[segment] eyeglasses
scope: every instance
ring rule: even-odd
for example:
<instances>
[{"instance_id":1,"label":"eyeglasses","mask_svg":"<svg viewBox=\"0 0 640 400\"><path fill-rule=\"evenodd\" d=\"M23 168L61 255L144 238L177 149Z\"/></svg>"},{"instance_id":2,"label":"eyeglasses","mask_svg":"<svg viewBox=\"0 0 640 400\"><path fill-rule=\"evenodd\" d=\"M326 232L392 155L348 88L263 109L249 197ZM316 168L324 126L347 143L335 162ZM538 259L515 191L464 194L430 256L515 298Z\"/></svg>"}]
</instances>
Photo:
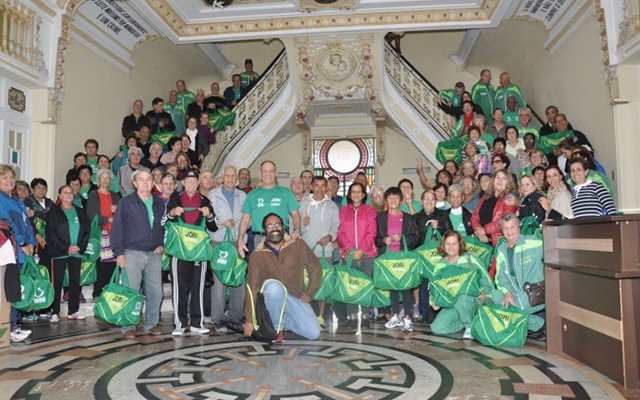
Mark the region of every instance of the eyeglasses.
<instances>
[{"instance_id":1,"label":"eyeglasses","mask_svg":"<svg viewBox=\"0 0 640 400\"><path fill-rule=\"evenodd\" d=\"M494 161L493 159L492 164L496 164L500 163L503 164L505 163L501 160L497 159L495 160Z\"/></svg>"},{"instance_id":2,"label":"eyeglasses","mask_svg":"<svg viewBox=\"0 0 640 400\"><path fill-rule=\"evenodd\" d=\"M268 223L270 224L266 224L266 229L271 230L275 228L277 228L279 229L283 227L284 226L280 223Z\"/></svg>"},{"instance_id":3,"label":"eyeglasses","mask_svg":"<svg viewBox=\"0 0 640 400\"><path fill-rule=\"evenodd\" d=\"M382 191L374 191L373 190L372 195L382 195L385 193Z\"/></svg>"}]
</instances>

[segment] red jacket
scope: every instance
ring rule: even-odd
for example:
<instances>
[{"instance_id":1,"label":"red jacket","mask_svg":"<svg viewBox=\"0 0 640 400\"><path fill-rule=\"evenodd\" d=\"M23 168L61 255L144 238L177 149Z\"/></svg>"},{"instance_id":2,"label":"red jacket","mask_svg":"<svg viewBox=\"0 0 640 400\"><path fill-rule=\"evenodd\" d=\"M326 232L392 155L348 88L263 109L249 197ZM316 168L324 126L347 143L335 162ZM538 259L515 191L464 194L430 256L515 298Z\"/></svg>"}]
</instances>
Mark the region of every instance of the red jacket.
<instances>
[{"instance_id":1,"label":"red jacket","mask_svg":"<svg viewBox=\"0 0 640 400\"><path fill-rule=\"evenodd\" d=\"M377 256L377 251L375 245L375 239L377 232L377 214L375 210L371 205L363 204L359 206L356 211L351 203L340 209L339 217L340 223L337 234L337 238L341 253L355 249L360 250L366 253L368 257L373 257Z\"/></svg>"},{"instance_id":2,"label":"red jacket","mask_svg":"<svg viewBox=\"0 0 640 400\"><path fill-rule=\"evenodd\" d=\"M504 196L497 201L493 211L493 221L483 226L480 221L480 217L479 212L485 201L484 197L481 198L476 209L472 215L471 220L471 225L474 231L481 227L484 228L486 234L491 240L493 246L495 247L500 237L502 237L499 221L502 216L509 213L516 213L518 206L516 205L511 206L506 204Z\"/></svg>"}]
</instances>

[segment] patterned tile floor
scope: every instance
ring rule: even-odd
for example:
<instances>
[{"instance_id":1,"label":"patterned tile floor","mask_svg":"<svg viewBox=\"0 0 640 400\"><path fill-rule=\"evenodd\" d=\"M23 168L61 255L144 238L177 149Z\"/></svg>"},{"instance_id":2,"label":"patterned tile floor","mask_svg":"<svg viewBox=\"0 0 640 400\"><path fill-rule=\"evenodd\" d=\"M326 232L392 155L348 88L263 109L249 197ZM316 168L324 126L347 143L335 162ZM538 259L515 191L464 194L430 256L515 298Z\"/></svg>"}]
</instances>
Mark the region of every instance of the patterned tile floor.
<instances>
[{"instance_id":1,"label":"patterned tile floor","mask_svg":"<svg viewBox=\"0 0 640 400\"><path fill-rule=\"evenodd\" d=\"M426 325L416 325L414 333L386 331L380 323L356 336L355 330L341 329L333 333L326 332L315 342L287 339L286 344L278 345L238 341L240 335L231 333L202 335L189 334L177 339L171 336L170 313L164 313L163 336L139 336L134 340L125 340L118 330L91 317L79 322L63 321L55 325L37 323L32 328L34 333L27 343L0 350L0 399L306 399L619 399L624 398L607 378L573 361L548 354L541 345L533 343L521 349L502 349L485 347L474 341L461 341L460 336L440 337L432 335ZM636 395L626 392L627 398Z\"/></svg>"}]
</instances>

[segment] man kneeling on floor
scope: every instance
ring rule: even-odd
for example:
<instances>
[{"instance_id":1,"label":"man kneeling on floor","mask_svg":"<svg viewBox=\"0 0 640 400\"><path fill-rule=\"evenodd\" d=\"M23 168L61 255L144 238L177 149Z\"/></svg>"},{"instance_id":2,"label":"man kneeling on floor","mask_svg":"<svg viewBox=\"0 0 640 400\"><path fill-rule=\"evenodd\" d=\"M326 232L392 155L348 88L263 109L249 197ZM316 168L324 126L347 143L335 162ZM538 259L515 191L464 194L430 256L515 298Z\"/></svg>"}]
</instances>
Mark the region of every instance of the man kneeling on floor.
<instances>
[{"instance_id":1,"label":"man kneeling on floor","mask_svg":"<svg viewBox=\"0 0 640 400\"><path fill-rule=\"evenodd\" d=\"M284 329L291 331L309 340L316 340L320 334L320 328L314 312L309 303L321 280L322 272L318 259L305 242L300 238L294 238L284 233L284 225L282 220L276 213L270 213L263 218L262 225L266 237L252 253L249 260L247 279L247 283L251 292L247 292L245 304L245 337L251 336L253 331L251 293L256 294L261 291L264 297L265 304L278 335L273 342L280 343L284 341ZM309 281L306 289L303 280L303 272L306 265ZM284 303L284 312L281 311Z\"/></svg>"}]
</instances>

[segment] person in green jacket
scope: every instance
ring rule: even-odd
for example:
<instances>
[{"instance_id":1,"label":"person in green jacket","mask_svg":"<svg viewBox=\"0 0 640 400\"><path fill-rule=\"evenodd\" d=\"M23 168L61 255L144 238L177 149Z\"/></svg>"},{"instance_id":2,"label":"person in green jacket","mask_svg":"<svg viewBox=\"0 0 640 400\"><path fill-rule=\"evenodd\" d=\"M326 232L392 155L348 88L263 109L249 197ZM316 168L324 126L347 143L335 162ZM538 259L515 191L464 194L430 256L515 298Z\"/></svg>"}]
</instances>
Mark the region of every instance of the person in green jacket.
<instances>
[{"instance_id":1,"label":"person in green jacket","mask_svg":"<svg viewBox=\"0 0 640 400\"><path fill-rule=\"evenodd\" d=\"M510 83L510 76L508 72L503 72L500 76L500 86L496 89L494 101L494 108L500 108L506 111L507 107L507 99L512 95L516 100L518 109L525 107L526 103L520 89L517 85Z\"/></svg>"},{"instance_id":2,"label":"person in green jacket","mask_svg":"<svg viewBox=\"0 0 640 400\"><path fill-rule=\"evenodd\" d=\"M183 134L186 130L186 109L178 100L178 92L175 90L170 90L169 102L164 103L164 111L170 114L175 126L174 136L178 137Z\"/></svg>"},{"instance_id":3,"label":"person in green jacket","mask_svg":"<svg viewBox=\"0 0 640 400\"><path fill-rule=\"evenodd\" d=\"M185 111L187 110L189 104L195 102L195 97L194 93L186 89L186 85L183 79L176 82L177 96L177 102L182 106Z\"/></svg>"},{"instance_id":4,"label":"person in green jacket","mask_svg":"<svg viewBox=\"0 0 640 400\"><path fill-rule=\"evenodd\" d=\"M460 81L455 84L454 89L446 89L439 92L440 98L441 96L442 101L448 104L453 107L460 107L462 102L462 93L466 90L464 82Z\"/></svg>"},{"instance_id":5,"label":"person in green jacket","mask_svg":"<svg viewBox=\"0 0 640 400\"><path fill-rule=\"evenodd\" d=\"M494 108L494 101L496 92L494 86L490 82L492 78L491 71L487 69L481 70L481 72L479 81L473 86L471 94L472 96L472 101L476 104L480 105L487 120L487 124L491 124L493 121L492 116Z\"/></svg>"},{"instance_id":6,"label":"person in green jacket","mask_svg":"<svg viewBox=\"0 0 640 400\"><path fill-rule=\"evenodd\" d=\"M455 266L479 270L477 277L481 288L481 293L478 298L468 295L459 295L451 308L444 308L440 311L431 325L432 332L437 335L448 335L458 332L464 328L463 339L474 339L471 335L471 324L480 303L489 297L495 290L491 279L479 258L475 255L467 252L465 242L461 235L456 231L447 231L443 236L438 249L439 254L444 257L435 265L433 273L435 280L439 271L451 266ZM430 294L430 303L433 309L437 311L440 307L436 306L433 297L433 290Z\"/></svg>"},{"instance_id":7,"label":"person in green jacket","mask_svg":"<svg viewBox=\"0 0 640 400\"><path fill-rule=\"evenodd\" d=\"M496 266L496 273L495 278L496 288L490 297L495 304L500 304L506 307L512 305L529 314L528 330L535 333L532 337L544 341L544 329L545 321L544 314L545 304L531 306L528 295L524 288L526 283L532 284L544 282L543 249L543 241L532 236L525 236L520 234L520 219L514 214L510 213L505 215L499 220L504 239L499 242L495 250Z\"/></svg>"}]
</instances>

